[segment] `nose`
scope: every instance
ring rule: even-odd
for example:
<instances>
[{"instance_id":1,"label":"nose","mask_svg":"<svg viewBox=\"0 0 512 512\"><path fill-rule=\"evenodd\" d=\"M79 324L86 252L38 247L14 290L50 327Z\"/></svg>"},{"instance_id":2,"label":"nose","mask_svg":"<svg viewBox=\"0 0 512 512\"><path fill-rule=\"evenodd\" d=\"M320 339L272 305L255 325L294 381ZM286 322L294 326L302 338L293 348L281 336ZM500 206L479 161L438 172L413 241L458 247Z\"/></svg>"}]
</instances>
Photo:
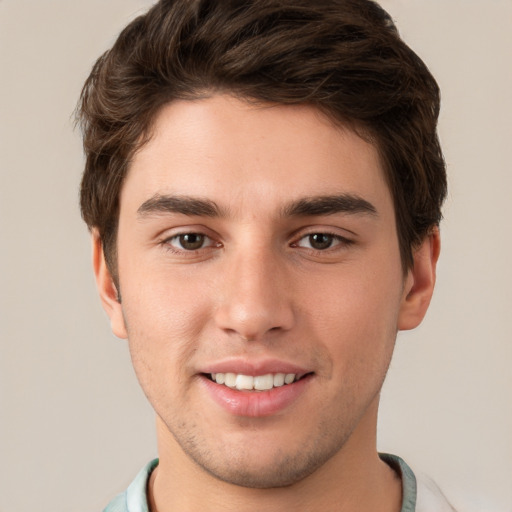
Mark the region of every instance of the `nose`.
<instances>
[{"instance_id":1,"label":"nose","mask_svg":"<svg viewBox=\"0 0 512 512\"><path fill-rule=\"evenodd\" d=\"M264 340L270 332L287 331L294 325L295 318L290 287L288 282L286 264L279 255L273 253L270 248L257 251L242 251L236 252L225 261L226 269L219 292L218 301L218 306L215 313L215 321L217 326L224 331L231 334L236 334L244 340L259 341Z\"/></svg>"}]
</instances>

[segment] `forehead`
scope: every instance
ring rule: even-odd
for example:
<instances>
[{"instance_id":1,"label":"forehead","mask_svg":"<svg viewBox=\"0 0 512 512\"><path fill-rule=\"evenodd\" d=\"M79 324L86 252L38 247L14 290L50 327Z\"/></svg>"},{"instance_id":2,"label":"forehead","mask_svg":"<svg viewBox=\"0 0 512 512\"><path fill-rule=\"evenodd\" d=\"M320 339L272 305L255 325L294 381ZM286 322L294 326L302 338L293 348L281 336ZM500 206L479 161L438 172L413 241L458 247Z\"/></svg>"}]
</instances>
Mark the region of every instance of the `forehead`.
<instances>
[{"instance_id":1,"label":"forehead","mask_svg":"<svg viewBox=\"0 0 512 512\"><path fill-rule=\"evenodd\" d=\"M144 201L156 194L167 194L211 198L217 202L247 211L279 208L282 203L313 196L340 194L358 195L392 209L390 195L376 148L347 127L336 125L317 109L307 105L255 104L226 95L219 95L194 101L175 101L163 107L155 119L150 140L134 155L121 195L121 210L138 208Z\"/></svg>"}]
</instances>

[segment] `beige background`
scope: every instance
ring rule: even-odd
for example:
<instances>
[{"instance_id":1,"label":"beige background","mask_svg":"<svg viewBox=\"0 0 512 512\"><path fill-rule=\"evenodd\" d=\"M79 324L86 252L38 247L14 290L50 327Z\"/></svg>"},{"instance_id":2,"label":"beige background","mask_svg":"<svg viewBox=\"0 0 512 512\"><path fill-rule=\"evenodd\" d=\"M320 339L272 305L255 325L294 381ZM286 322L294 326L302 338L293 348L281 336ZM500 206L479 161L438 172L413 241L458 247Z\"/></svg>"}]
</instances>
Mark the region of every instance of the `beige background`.
<instances>
[{"instance_id":1,"label":"beige background","mask_svg":"<svg viewBox=\"0 0 512 512\"><path fill-rule=\"evenodd\" d=\"M132 16L148 7L148 0L0 0L0 478L0 512L74 512L99 510L128 483L142 465L155 455L152 413L133 376L125 343L114 338L97 299L91 271L88 235L78 213L77 191L82 164L80 139L69 121L82 84L93 62ZM440 131L450 175L450 193L442 229L444 241L437 291L427 319L416 332L400 334L396 354L383 394L378 448L401 455L414 466L433 476L461 510L512 512L512 228L512 176L510 158L512 127L512 2L508 0L382 0L396 20L404 38L425 59L444 90Z\"/></svg>"}]
</instances>

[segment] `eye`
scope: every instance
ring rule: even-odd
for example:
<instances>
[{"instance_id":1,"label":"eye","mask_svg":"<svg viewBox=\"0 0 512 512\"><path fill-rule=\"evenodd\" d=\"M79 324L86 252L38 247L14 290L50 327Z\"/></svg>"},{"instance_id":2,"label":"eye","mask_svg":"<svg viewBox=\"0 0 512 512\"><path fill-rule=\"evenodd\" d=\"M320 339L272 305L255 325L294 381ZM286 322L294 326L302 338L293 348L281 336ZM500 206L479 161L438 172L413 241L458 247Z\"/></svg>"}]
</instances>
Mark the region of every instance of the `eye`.
<instances>
[{"instance_id":1,"label":"eye","mask_svg":"<svg viewBox=\"0 0 512 512\"><path fill-rule=\"evenodd\" d=\"M185 233L176 235L168 239L166 242L169 245L173 248L178 250L193 251L197 250L214 245L214 242L207 236L203 234L199 233Z\"/></svg>"},{"instance_id":2,"label":"eye","mask_svg":"<svg viewBox=\"0 0 512 512\"><path fill-rule=\"evenodd\" d=\"M332 246L334 240L334 236L329 234L321 233L316 233L307 236L302 240L307 240L307 242L311 248L318 250L323 250L327 249Z\"/></svg>"},{"instance_id":3,"label":"eye","mask_svg":"<svg viewBox=\"0 0 512 512\"><path fill-rule=\"evenodd\" d=\"M324 251L332 248L338 245L348 245L352 243L351 241L340 236L328 233L311 233L301 238L295 245L299 247L311 249L318 251Z\"/></svg>"}]
</instances>

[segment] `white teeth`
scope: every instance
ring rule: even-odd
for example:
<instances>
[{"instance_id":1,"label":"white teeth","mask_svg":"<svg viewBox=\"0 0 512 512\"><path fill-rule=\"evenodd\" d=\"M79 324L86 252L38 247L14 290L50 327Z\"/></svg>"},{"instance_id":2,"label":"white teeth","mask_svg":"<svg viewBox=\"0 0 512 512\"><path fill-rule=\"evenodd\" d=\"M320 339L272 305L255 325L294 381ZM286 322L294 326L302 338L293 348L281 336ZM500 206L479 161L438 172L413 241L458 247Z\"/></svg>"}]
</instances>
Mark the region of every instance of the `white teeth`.
<instances>
[{"instance_id":1,"label":"white teeth","mask_svg":"<svg viewBox=\"0 0 512 512\"><path fill-rule=\"evenodd\" d=\"M212 380L219 384L225 385L231 388L235 388L238 390L251 390L264 391L272 389L274 387L280 387L294 382L296 378L296 374L283 374L285 373L267 374L253 377L248 375L231 373L212 373L211 376Z\"/></svg>"},{"instance_id":2,"label":"white teeth","mask_svg":"<svg viewBox=\"0 0 512 512\"><path fill-rule=\"evenodd\" d=\"M226 373L225 375L224 384L229 387L234 388L236 387L236 374L232 373ZM222 374L217 373L217 376L222 375Z\"/></svg>"},{"instance_id":3,"label":"white teeth","mask_svg":"<svg viewBox=\"0 0 512 512\"><path fill-rule=\"evenodd\" d=\"M240 374L239 373L236 377L236 388L239 390L250 390L254 388L254 377Z\"/></svg>"},{"instance_id":4,"label":"white teeth","mask_svg":"<svg viewBox=\"0 0 512 512\"><path fill-rule=\"evenodd\" d=\"M254 389L262 391L265 390L271 390L274 385L274 379L272 374L266 374L268 375L258 376L254 377Z\"/></svg>"},{"instance_id":5,"label":"white teeth","mask_svg":"<svg viewBox=\"0 0 512 512\"><path fill-rule=\"evenodd\" d=\"M286 374L285 379L285 384L289 384L293 382L295 378L295 374Z\"/></svg>"},{"instance_id":6,"label":"white teeth","mask_svg":"<svg viewBox=\"0 0 512 512\"><path fill-rule=\"evenodd\" d=\"M274 375L273 382L274 387L279 387L284 385L285 381L285 374L281 373L278 373Z\"/></svg>"}]
</instances>

